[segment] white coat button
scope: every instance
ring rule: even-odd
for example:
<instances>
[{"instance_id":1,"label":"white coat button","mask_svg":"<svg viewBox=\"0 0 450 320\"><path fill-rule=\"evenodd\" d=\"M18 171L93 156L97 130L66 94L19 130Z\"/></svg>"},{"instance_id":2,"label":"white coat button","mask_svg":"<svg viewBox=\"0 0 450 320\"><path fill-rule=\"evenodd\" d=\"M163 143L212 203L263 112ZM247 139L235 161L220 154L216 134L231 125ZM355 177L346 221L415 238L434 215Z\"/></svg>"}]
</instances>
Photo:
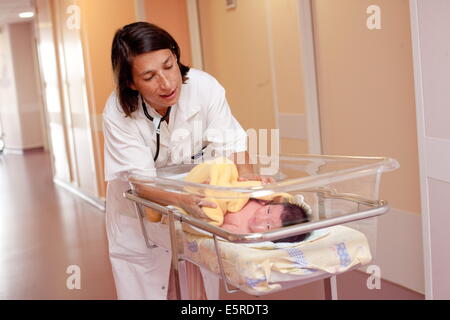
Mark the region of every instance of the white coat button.
<instances>
[{"instance_id":1,"label":"white coat button","mask_svg":"<svg viewBox=\"0 0 450 320\"><path fill-rule=\"evenodd\" d=\"M165 288L165 286L162 286L161 289L164 290Z\"/></svg>"}]
</instances>

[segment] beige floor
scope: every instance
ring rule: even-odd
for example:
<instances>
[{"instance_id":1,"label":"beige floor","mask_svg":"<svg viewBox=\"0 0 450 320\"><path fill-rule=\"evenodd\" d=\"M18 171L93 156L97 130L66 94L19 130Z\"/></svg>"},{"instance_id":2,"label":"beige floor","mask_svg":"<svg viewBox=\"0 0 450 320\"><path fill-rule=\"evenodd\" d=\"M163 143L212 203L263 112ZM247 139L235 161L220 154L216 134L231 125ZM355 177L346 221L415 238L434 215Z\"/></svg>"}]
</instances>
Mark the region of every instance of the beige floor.
<instances>
[{"instance_id":1,"label":"beige floor","mask_svg":"<svg viewBox=\"0 0 450 320\"><path fill-rule=\"evenodd\" d=\"M34 151L21 155L0 155L0 299L115 299L116 295L107 250L107 240L104 227L104 213L66 191L53 184L48 154L41 151ZM68 289L66 283L71 274L65 273L70 265L80 266L80 289Z\"/></svg>"}]
</instances>

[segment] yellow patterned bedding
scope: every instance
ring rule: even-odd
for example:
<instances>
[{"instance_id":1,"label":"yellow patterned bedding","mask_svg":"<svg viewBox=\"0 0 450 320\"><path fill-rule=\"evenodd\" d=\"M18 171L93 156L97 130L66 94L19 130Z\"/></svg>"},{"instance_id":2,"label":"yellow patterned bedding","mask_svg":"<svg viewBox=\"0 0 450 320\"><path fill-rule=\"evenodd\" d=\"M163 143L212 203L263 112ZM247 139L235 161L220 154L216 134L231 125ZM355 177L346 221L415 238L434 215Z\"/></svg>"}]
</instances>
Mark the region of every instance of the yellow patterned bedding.
<instances>
[{"instance_id":1,"label":"yellow patterned bedding","mask_svg":"<svg viewBox=\"0 0 450 320\"><path fill-rule=\"evenodd\" d=\"M276 274L277 281L282 280L284 274L289 281L294 276L300 280L306 276L310 276L321 271L333 274L344 272L352 267L369 263L372 259L368 242L364 234L351 228L341 225L315 231L304 241L297 243L277 243L267 242L251 244L236 244L225 241L218 241L226 278L236 287L248 292L265 294L280 288L280 283L273 283L271 278ZM217 256L214 247L214 242L212 238L185 233L184 254L190 260L205 267L215 273L220 274Z\"/></svg>"}]
</instances>

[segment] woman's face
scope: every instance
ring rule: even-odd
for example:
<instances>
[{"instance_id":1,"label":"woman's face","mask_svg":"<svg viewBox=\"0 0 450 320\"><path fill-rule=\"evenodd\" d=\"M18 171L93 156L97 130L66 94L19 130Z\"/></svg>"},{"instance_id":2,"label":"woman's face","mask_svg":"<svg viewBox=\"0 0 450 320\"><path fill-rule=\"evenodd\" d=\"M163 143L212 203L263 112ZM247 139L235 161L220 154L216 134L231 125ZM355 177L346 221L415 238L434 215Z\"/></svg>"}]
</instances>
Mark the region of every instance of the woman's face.
<instances>
[{"instance_id":1,"label":"woman's face","mask_svg":"<svg viewBox=\"0 0 450 320\"><path fill-rule=\"evenodd\" d=\"M262 207L256 210L253 216L249 221L248 225L251 232L264 232L273 229L279 228L283 226L281 218L282 213L284 208L283 205L277 204L269 204Z\"/></svg>"},{"instance_id":2,"label":"woman's face","mask_svg":"<svg viewBox=\"0 0 450 320\"><path fill-rule=\"evenodd\" d=\"M132 64L132 72L133 82L130 86L133 90L137 90L144 98L147 103L157 111L173 105L178 101L180 94L182 82L182 78L176 57L169 49L160 49L162 50L153 51L141 54L134 58Z\"/></svg>"}]
</instances>

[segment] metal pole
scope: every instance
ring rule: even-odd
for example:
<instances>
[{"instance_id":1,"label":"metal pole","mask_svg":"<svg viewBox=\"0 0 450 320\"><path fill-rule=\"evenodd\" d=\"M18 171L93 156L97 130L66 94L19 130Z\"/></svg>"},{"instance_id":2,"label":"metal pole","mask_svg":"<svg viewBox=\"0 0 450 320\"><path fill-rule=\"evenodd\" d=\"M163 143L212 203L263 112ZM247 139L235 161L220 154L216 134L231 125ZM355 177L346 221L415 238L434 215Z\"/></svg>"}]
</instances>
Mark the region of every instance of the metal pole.
<instances>
[{"instance_id":1,"label":"metal pole","mask_svg":"<svg viewBox=\"0 0 450 320\"><path fill-rule=\"evenodd\" d=\"M168 215L171 244L172 263L173 273L175 285L175 295L177 300L180 300L181 298L180 279L179 275L178 252L177 239L175 225L175 220L173 214Z\"/></svg>"},{"instance_id":2,"label":"metal pole","mask_svg":"<svg viewBox=\"0 0 450 320\"><path fill-rule=\"evenodd\" d=\"M336 276L334 276L324 279L325 299L326 300L336 300L338 299L337 292L337 283Z\"/></svg>"}]
</instances>

